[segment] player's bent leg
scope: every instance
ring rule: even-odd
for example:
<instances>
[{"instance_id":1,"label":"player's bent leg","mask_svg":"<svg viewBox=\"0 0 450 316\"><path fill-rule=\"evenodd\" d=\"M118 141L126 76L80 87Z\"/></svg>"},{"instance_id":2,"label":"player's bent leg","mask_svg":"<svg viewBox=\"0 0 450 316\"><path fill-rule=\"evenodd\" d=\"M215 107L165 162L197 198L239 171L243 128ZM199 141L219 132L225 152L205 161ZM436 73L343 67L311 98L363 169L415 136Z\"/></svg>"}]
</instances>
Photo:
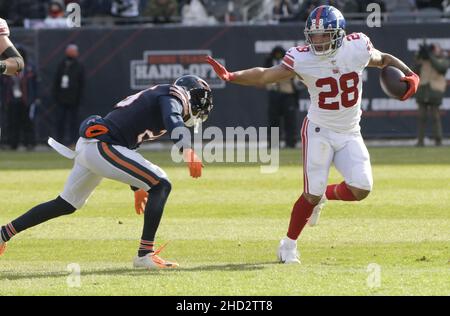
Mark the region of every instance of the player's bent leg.
<instances>
[{"instance_id":1,"label":"player's bent leg","mask_svg":"<svg viewBox=\"0 0 450 316\"><path fill-rule=\"evenodd\" d=\"M118 181L143 190L147 191L154 186L158 184L161 178L167 178L166 173L160 168L147 160L137 152L121 146L107 144L99 141L98 143L90 144L85 155L79 155L77 158L87 167L103 177Z\"/></svg>"},{"instance_id":2,"label":"player's bent leg","mask_svg":"<svg viewBox=\"0 0 450 316\"><path fill-rule=\"evenodd\" d=\"M306 194L308 193L303 193L294 205L292 211L288 230L287 237L293 240L297 240L302 231L304 227L308 221L312 213L315 206L320 202L321 196Z\"/></svg>"},{"instance_id":3,"label":"player's bent leg","mask_svg":"<svg viewBox=\"0 0 450 316\"><path fill-rule=\"evenodd\" d=\"M144 217L144 226L138 253L133 262L133 266L136 268L159 269L164 268L177 268L179 263L167 261L161 258L159 254L163 248L158 249L154 249L155 236L161 220L166 202L170 194L172 186L169 180L165 178L161 178L158 184L152 187L149 191L149 199L145 208Z\"/></svg>"},{"instance_id":4,"label":"player's bent leg","mask_svg":"<svg viewBox=\"0 0 450 316\"><path fill-rule=\"evenodd\" d=\"M72 205L77 209L81 209L86 203L91 194L100 183L102 179L102 177L96 174L89 169L85 167L80 164L77 157L75 161L75 164L65 184L63 191L60 195L62 199L63 199Z\"/></svg>"},{"instance_id":5,"label":"player's bent leg","mask_svg":"<svg viewBox=\"0 0 450 316\"><path fill-rule=\"evenodd\" d=\"M327 199L325 194L323 194L320 198L320 199L317 203L317 204L314 208L312 213L308 221L308 225L311 226L315 226L319 224L320 217L322 210L326 203ZM315 201L317 200L316 198Z\"/></svg>"},{"instance_id":6,"label":"player's bent leg","mask_svg":"<svg viewBox=\"0 0 450 316\"><path fill-rule=\"evenodd\" d=\"M297 240L301 232L310 218L314 208L320 200L321 196L314 195L303 193L294 205L291 215L287 236L281 240L278 249L277 256L279 261L286 264L291 264L300 263L300 254L297 248Z\"/></svg>"},{"instance_id":7,"label":"player's bent leg","mask_svg":"<svg viewBox=\"0 0 450 316\"><path fill-rule=\"evenodd\" d=\"M278 259L284 263L300 263L296 242L300 234L312 215L315 209L320 212L321 209L316 208L322 198L325 191L330 167L334 152L328 138L329 131L316 125L305 118L302 128L301 134L302 138L302 145L304 180L304 192L295 203L292 210L287 236L280 243L278 250Z\"/></svg>"},{"instance_id":8,"label":"player's bent leg","mask_svg":"<svg viewBox=\"0 0 450 316\"><path fill-rule=\"evenodd\" d=\"M304 156L304 185L305 197L310 204L314 205L312 212L309 216L308 225L313 226L318 224L321 212L325 204L324 191L325 193L330 168L334 154L334 150L330 141L330 135L331 131L327 129L314 124L306 119L302 131L302 140Z\"/></svg>"},{"instance_id":9,"label":"player's bent leg","mask_svg":"<svg viewBox=\"0 0 450 316\"><path fill-rule=\"evenodd\" d=\"M133 267L150 269L161 268L173 268L178 266L177 263L164 260L158 256L162 249L154 249L155 236L161 220L166 202L171 192L171 184L163 170L150 162L137 152L121 146L112 145L101 142L97 142L89 145L84 155L79 155L80 162L101 176L125 183L136 188L142 189L148 192L148 199L144 211L144 225L138 254L133 262Z\"/></svg>"},{"instance_id":10,"label":"player's bent leg","mask_svg":"<svg viewBox=\"0 0 450 316\"><path fill-rule=\"evenodd\" d=\"M360 201L366 198L370 194L371 190L362 189L348 185L345 181L339 184L328 185L326 193L326 198L329 200L355 201Z\"/></svg>"},{"instance_id":11,"label":"player's bent leg","mask_svg":"<svg viewBox=\"0 0 450 316\"><path fill-rule=\"evenodd\" d=\"M366 198L367 198L371 191L372 190L368 190L362 189L348 185L347 186L349 190L350 190L357 201L360 201Z\"/></svg>"},{"instance_id":12,"label":"player's bent leg","mask_svg":"<svg viewBox=\"0 0 450 316\"><path fill-rule=\"evenodd\" d=\"M63 192L56 199L36 206L26 213L10 223L1 228L0 241L0 253L4 252L5 243L18 233L52 219L65 215L71 214L82 207L94 189L100 183L101 178L93 173L88 169L80 165L76 160L73 168L66 182Z\"/></svg>"},{"instance_id":13,"label":"player's bent leg","mask_svg":"<svg viewBox=\"0 0 450 316\"><path fill-rule=\"evenodd\" d=\"M365 199L369 194L373 186L373 182L372 171L370 161L370 156L368 151L361 136L350 136L344 147L335 154L334 161L336 167L344 177L345 181L339 184L335 184L327 186L326 195L327 199L332 200L355 201L359 201Z\"/></svg>"},{"instance_id":14,"label":"player's bent leg","mask_svg":"<svg viewBox=\"0 0 450 316\"><path fill-rule=\"evenodd\" d=\"M34 207L26 213L6 225L2 226L0 232L1 232L0 245L0 255L3 254L6 248L6 243L14 236L20 232L45 222L51 219L70 214L76 211L76 208L59 196L55 199L41 204Z\"/></svg>"}]
</instances>

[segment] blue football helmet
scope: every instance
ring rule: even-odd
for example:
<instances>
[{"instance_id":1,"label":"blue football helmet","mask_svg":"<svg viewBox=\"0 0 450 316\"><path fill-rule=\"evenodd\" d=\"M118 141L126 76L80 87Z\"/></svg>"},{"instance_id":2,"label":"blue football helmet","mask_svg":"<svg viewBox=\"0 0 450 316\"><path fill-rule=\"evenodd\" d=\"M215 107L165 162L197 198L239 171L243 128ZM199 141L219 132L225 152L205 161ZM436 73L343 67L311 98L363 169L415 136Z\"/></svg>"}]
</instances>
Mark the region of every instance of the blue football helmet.
<instances>
[{"instance_id":1,"label":"blue football helmet","mask_svg":"<svg viewBox=\"0 0 450 316\"><path fill-rule=\"evenodd\" d=\"M306 22L304 33L305 34L306 42L309 46L314 54L317 55L324 56L333 54L342 44L345 36L345 30L346 22L341 12L333 6L323 5L314 9L309 16ZM329 41L318 43L314 43L311 36L315 34L327 34L329 37Z\"/></svg>"}]
</instances>

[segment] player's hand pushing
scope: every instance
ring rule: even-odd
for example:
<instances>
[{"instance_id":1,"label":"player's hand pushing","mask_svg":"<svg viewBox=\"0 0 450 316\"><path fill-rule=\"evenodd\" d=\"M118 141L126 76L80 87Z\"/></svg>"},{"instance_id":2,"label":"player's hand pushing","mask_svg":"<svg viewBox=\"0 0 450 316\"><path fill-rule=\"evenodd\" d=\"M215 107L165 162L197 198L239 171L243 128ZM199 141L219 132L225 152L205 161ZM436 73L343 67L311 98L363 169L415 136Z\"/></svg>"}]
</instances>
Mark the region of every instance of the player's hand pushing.
<instances>
[{"instance_id":1,"label":"player's hand pushing","mask_svg":"<svg viewBox=\"0 0 450 316\"><path fill-rule=\"evenodd\" d=\"M203 165L201 160L192 149L188 148L190 149L185 149L183 152L184 161L188 164L188 169L189 167L190 174L193 178L197 178L201 177L202 169Z\"/></svg>"},{"instance_id":2,"label":"player's hand pushing","mask_svg":"<svg viewBox=\"0 0 450 316\"><path fill-rule=\"evenodd\" d=\"M135 209L137 214L140 215L144 213L145 209L148 199L148 192L142 189L140 189L135 191L134 190L135 200Z\"/></svg>"},{"instance_id":3,"label":"player's hand pushing","mask_svg":"<svg viewBox=\"0 0 450 316\"><path fill-rule=\"evenodd\" d=\"M227 81L232 81L234 78L234 74L229 72L226 68L213 58L211 56L207 56L206 59L206 60L213 68L216 73L222 80Z\"/></svg>"}]
</instances>

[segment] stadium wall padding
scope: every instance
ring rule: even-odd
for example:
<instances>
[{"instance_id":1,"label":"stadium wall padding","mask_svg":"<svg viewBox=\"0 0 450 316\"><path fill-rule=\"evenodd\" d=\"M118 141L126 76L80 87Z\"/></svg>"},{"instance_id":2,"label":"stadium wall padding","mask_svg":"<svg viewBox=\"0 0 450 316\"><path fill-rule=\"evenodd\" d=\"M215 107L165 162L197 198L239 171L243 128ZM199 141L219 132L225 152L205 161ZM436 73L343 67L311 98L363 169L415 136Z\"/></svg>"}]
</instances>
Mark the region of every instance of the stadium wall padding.
<instances>
[{"instance_id":1,"label":"stadium wall padding","mask_svg":"<svg viewBox=\"0 0 450 316\"><path fill-rule=\"evenodd\" d=\"M283 24L262 26L160 27L78 28L63 30L12 30L13 41L21 43L30 51L30 58L38 67L40 75L40 91L42 102L36 122L38 137L41 141L53 133L53 116L55 105L51 97L51 88L56 67L63 57L65 47L70 43L76 43L80 48L80 58L86 69L86 87L80 112L80 120L91 114L105 115L116 102L146 86L156 83L172 82L179 74L191 72L201 75L214 86L214 110L207 124L221 127L232 126L267 126L267 94L265 89L225 84L219 80L209 66L202 62L202 56L209 54L225 63L231 71L263 65L267 52L276 42L285 46L302 44L303 38L303 24ZM389 101L380 88L377 69L369 69L363 93L365 111L361 122L363 135L368 138L393 138L416 137L416 105L414 100L403 103ZM424 38L433 39L440 42L445 49L450 50L450 32L441 24L423 24L384 24L382 28L370 28L361 25L348 27L348 32L365 32L377 49L394 54L411 65L417 45ZM450 98L442 109L442 116L445 136L450 136ZM307 106L307 94L302 94L299 103L299 127Z\"/></svg>"}]
</instances>

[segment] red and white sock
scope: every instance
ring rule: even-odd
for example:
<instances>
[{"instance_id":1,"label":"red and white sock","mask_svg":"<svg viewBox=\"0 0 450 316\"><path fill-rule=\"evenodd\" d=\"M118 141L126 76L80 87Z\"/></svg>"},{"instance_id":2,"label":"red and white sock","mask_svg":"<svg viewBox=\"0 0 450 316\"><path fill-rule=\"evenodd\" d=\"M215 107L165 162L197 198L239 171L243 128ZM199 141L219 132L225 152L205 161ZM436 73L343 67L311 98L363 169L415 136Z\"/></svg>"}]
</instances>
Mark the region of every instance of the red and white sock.
<instances>
[{"instance_id":1,"label":"red and white sock","mask_svg":"<svg viewBox=\"0 0 450 316\"><path fill-rule=\"evenodd\" d=\"M345 182L342 182L339 184L328 185L326 191L326 198L329 200L334 200L351 201L355 201L357 200Z\"/></svg>"},{"instance_id":2,"label":"red and white sock","mask_svg":"<svg viewBox=\"0 0 450 316\"><path fill-rule=\"evenodd\" d=\"M315 206L316 206L307 201L303 194L296 202L293 207L291 215L289 227L288 232L286 236L293 240L297 240L301 232L308 221L312 213Z\"/></svg>"}]
</instances>

